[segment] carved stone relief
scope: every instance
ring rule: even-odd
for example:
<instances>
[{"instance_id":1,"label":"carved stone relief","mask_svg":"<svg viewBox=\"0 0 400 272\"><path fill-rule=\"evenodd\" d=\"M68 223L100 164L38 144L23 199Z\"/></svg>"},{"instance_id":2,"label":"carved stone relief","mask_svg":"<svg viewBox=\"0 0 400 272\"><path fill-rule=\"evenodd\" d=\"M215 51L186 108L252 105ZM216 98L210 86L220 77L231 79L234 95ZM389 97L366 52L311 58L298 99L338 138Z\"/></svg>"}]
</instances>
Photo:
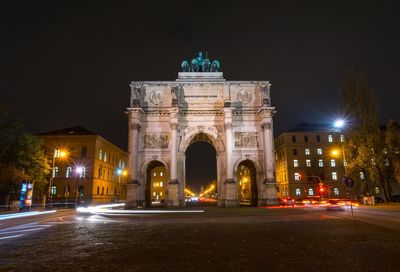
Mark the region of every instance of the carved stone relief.
<instances>
[{"instance_id":1,"label":"carved stone relief","mask_svg":"<svg viewBox=\"0 0 400 272\"><path fill-rule=\"evenodd\" d=\"M235 147L243 148L250 147L258 147L258 138L257 133L249 132L235 132Z\"/></svg>"},{"instance_id":2,"label":"carved stone relief","mask_svg":"<svg viewBox=\"0 0 400 272\"><path fill-rule=\"evenodd\" d=\"M251 94L246 90L240 90L237 95L238 100L241 102L246 103L250 103L252 99L252 94Z\"/></svg>"},{"instance_id":3,"label":"carved stone relief","mask_svg":"<svg viewBox=\"0 0 400 272\"><path fill-rule=\"evenodd\" d=\"M144 148L168 148L168 135L163 135L157 134L153 133L155 134L145 134L144 137Z\"/></svg>"},{"instance_id":4,"label":"carved stone relief","mask_svg":"<svg viewBox=\"0 0 400 272\"><path fill-rule=\"evenodd\" d=\"M150 93L149 98L150 102L154 104L154 105L158 105L163 99L163 95L162 95L161 91L157 91L155 90Z\"/></svg>"}]
</instances>

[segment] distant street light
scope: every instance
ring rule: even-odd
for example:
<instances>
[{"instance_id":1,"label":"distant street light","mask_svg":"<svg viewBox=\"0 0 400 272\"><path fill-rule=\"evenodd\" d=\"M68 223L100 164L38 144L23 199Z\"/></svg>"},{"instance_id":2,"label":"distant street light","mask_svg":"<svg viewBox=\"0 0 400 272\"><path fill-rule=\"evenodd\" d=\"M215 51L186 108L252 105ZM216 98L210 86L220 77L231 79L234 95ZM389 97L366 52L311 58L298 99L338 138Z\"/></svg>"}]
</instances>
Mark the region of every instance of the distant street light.
<instances>
[{"instance_id":1,"label":"distant street light","mask_svg":"<svg viewBox=\"0 0 400 272\"><path fill-rule=\"evenodd\" d=\"M52 197L53 193L52 191L53 183L55 175L55 170L54 172L56 158L66 158L68 155L67 151L56 148L55 149L53 154L52 167L52 172L50 176L49 186L48 193L49 201L52 202Z\"/></svg>"},{"instance_id":2,"label":"distant street light","mask_svg":"<svg viewBox=\"0 0 400 272\"><path fill-rule=\"evenodd\" d=\"M341 119L339 119L334 122L334 127L337 128L341 128L345 127L346 124L345 120Z\"/></svg>"}]
</instances>

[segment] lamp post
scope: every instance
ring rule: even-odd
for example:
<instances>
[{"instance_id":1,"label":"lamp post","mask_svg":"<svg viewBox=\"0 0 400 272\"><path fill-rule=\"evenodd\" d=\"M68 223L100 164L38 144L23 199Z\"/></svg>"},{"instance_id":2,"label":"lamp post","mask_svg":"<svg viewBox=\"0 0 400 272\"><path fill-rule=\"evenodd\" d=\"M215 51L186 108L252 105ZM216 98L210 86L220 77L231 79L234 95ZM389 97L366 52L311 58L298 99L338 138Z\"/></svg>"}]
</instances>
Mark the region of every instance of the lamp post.
<instances>
[{"instance_id":1,"label":"lamp post","mask_svg":"<svg viewBox=\"0 0 400 272\"><path fill-rule=\"evenodd\" d=\"M52 201L52 194L53 196L52 190L55 174L55 172L54 171L56 158L64 158L67 156L67 152L64 150L60 150L62 149L55 148L53 155L52 166L52 172L50 176L48 194L50 204Z\"/></svg>"},{"instance_id":2,"label":"lamp post","mask_svg":"<svg viewBox=\"0 0 400 272\"><path fill-rule=\"evenodd\" d=\"M84 167L82 166L76 166L75 171L74 169L75 173L75 174L78 179L83 177L84 171ZM76 183L76 190L75 203L75 207L77 207L78 197L79 194L78 189L79 188L78 185L78 180Z\"/></svg>"},{"instance_id":3,"label":"lamp post","mask_svg":"<svg viewBox=\"0 0 400 272\"><path fill-rule=\"evenodd\" d=\"M117 171L118 179L118 190L117 199L118 197L117 201L119 202L120 194L120 189L121 175L125 177L128 175L128 171L126 170L121 169L123 168L117 168L116 173Z\"/></svg>"}]
</instances>

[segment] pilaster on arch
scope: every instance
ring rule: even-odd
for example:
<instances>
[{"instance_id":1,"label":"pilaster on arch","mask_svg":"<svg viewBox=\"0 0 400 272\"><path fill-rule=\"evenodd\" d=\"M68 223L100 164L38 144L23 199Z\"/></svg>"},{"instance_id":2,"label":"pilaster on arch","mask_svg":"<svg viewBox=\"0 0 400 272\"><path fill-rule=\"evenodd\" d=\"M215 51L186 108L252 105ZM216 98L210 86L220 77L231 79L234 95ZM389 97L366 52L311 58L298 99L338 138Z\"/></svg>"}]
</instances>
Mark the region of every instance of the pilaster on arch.
<instances>
[{"instance_id":1,"label":"pilaster on arch","mask_svg":"<svg viewBox=\"0 0 400 272\"><path fill-rule=\"evenodd\" d=\"M201 133L208 135L210 140L212 143L218 154L225 151L224 143L223 142L218 135L217 129L215 127L211 127L214 129L204 128L201 126L199 127L191 127L189 131L183 135L178 148L179 152L185 152L188 147L196 136Z\"/></svg>"}]
</instances>

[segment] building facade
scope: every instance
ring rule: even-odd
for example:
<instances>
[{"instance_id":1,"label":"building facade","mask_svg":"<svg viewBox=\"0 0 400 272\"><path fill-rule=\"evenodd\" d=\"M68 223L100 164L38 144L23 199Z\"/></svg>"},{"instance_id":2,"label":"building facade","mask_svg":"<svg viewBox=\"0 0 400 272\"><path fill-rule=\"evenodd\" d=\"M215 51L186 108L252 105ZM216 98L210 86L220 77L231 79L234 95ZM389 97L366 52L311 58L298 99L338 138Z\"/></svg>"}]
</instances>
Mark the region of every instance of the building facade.
<instances>
[{"instance_id":1,"label":"building facade","mask_svg":"<svg viewBox=\"0 0 400 272\"><path fill-rule=\"evenodd\" d=\"M347 187L343 186L342 179L345 173L343 154L343 145L345 138L343 134L331 127L333 126L302 123L290 130L282 133L275 138L276 156L276 169L277 181L279 188L279 198L284 198L289 197L297 199L303 199L319 197L326 198L347 198ZM360 173L360 177L356 177L357 182L355 187L351 188L351 195L357 196L364 178L363 173Z\"/></svg>"},{"instance_id":2,"label":"building facade","mask_svg":"<svg viewBox=\"0 0 400 272\"><path fill-rule=\"evenodd\" d=\"M57 202L95 203L113 202L125 200L126 191L126 185L128 173L127 166L128 157L126 152L99 135L93 133L80 126L37 134L43 141L45 150L50 162L53 164L50 182L51 183L50 196L53 202Z\"/></svg>"},{"instance_id":3,"label":"building facade","mask_svg":"<svg viewBox=\"0 0 400 272\"><path fill-rule=\"evenodd\" d=\"M215 148L217 155L217 186L219 206L237 206L239 202L239 189L238 172L245 167L251 170L252 194L252 201L258 205L273 204L277 202L275 178L274 174L273 117L275 110L270 101L270 83L266 81L225 81L222 72L218 72L219 62L203 59L200 53L198 58L192 60L191 65L187 62L182 63L182 70L175 81L136 81L131 83L131 101L127 113L129 120L129 183L127 187L127 206L151 205L151 200L155 193L154 184L151 174L155 167L166 174L166 183L163 188L164 199L167 206L184 206L185 174L185 150L193 143L200 141L208 142Z\"/></svg>"}]
</instances>

